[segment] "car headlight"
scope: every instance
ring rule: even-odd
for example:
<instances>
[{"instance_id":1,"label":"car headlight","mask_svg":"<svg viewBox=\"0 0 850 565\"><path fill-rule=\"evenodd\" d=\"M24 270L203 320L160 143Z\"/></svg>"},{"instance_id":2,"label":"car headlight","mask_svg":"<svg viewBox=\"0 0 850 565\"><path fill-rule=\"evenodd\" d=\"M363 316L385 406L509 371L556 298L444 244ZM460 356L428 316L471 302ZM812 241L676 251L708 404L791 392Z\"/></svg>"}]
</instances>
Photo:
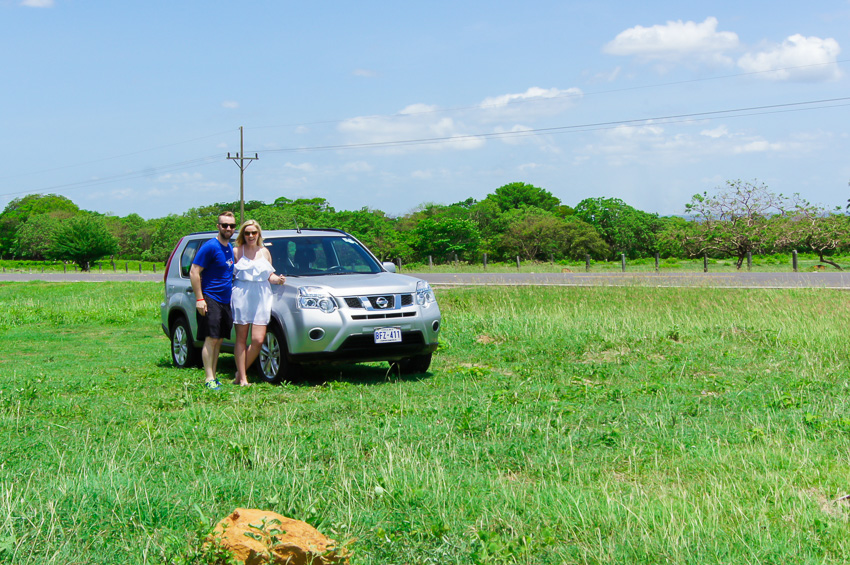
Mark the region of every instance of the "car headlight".
<instances>
[{"instance_id":1,"label":"car headlight","mask_svg":"<svg viewBox=\"0 0 850 565\"><path fill-rule=\"evenodd\" d=\"M332 313L338 308L335 299L326 291L319 287L314 287L306 286L298 288L296 305L300 308L305 309L317 309L327 313Z\"/></svg>"},{"instance_id":2,"label":"car headlight","mask_svg":"<svg viewBox=\"0 0 850 565\"><path fill-rule=\"evenodd\" d=\"M416 287L416 303L421 306L427 306L436 301L434 294L429 284L423 280L418 280Z\"/></svg>"}]
</instances>

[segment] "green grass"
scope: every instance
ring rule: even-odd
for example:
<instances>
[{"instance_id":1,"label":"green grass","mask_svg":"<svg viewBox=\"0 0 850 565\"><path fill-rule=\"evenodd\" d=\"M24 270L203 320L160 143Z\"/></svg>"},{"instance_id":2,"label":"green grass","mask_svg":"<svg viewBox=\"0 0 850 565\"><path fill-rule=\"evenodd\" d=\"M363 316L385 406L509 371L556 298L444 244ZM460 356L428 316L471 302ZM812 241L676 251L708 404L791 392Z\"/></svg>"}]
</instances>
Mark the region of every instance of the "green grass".
<instances>
[{"instance_id":1,"label":"green grass","mask_svg":"<svg viewBox=\"0 0 850 565\"><path fill-rule=\"evenodd\" d=\"M450 289L437 292L444 315L444 332L430 374L401 379L381 365L327 367L305 382L280 386L225 387L224 394L204 391L202 371L172 369L158 318L160 283L18 283L0 285L0 431L0 563L67 564L198 563L199 539L211 524L237 507L261 507L307 521L340 541L353 538L354 564L499 563L845 563L850 557L850 506L841 498L850 491L850 414L847 342L850 308L842 291L544 287ZM222 355L222 379L233 374L233 357Z\"/></svg>"}]
</instances>

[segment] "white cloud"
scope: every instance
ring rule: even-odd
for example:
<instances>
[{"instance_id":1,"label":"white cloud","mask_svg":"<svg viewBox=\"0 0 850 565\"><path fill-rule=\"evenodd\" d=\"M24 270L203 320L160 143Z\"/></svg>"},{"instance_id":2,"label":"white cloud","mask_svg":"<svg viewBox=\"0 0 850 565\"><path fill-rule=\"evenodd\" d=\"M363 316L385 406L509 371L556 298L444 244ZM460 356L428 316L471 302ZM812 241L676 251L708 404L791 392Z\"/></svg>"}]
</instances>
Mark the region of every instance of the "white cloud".
<instances>
[{"instance_id":1,"label":"white cloud","mask_svg":"<svg viewBox=\"0 0 850 565\"><path fill-rule=\"evenodd\" d=\"M350 136L350 144L388 144L386 150L396 153L422 149L437 150L444 149L467 150L481 147L486 144L482 134L511 132L520 132L534 127L519 123L560 114L573 105L583 95L579 88L565 89L532 87L521 93L512 93L489 97L473 107L464 109L442 109L436 106L422 103L411 104L392 116L362 116L346 120L338 126L339 131ZM420 141L406 145L405 141ZM516 138L506 137L507 142Z\"/></svg>"},{"instance_id":2,"label":"white cloud","mask_svg":"<svg viewBox=\"0 0 850 565\"><path fill-rule=\"evenodd\" d=\"M314 165L310 163L295 164L287 162L283 167L297 170L308 173L316 171Z\"/></svg>"},{"instance_id":3,"label":"white cloud","mask_svg":"<svg viewBox=\"0 0 850 565\"><path fill-rule=\"evenodd\" d=\"M523 143L532 134L527 134L523 135L523 132L530 132L533 128L518 124L510 128L496 127L494 133L506 135L500 139L505 143L511 145L518 145Z\"/></svg>"},{"instance_id":4,"label":"white cloud","mask_svg":"<svg viewBox=\"0 0 850 565\"><path fill-rule=\"evenodd\" d=\"M557 115L574 106L576 102L582 98L583 92L578 88L571 88L564 90L556 88L545 89L538 87L532 87L523 93L514 93L485 98L478 106L482 113L482 119L486 122L505 121L503 120L517 121L530 120Z\"/></svg>"},{"instance_id":5,"label":"white cloud","mask_svg":"<svg viewBox=\"0 0 850 565\"><path fill-rule=\"evenodd\" d=\"M356 161L352 162L344 163L342 170L347 173L359 173L370 172L374 169L372 165L364 161Z\"/></svg>"},{"instance_id":6,"label":"white cloud","mask_svg":"<svg viewBox=\"0 0 850 565\"><path fill-rule=\"evenodd\" d=\"M729 60L722 53L738 48L738 36L733 32L717 31L718 19L709 16L703 23L676 21L669 21L664 25L655 25L650 27L636 26L623 31L604 47L604 52L615 55L637 56L647 60L675 61L695 57L701 59L725 62Z\"/></svg>"},{"instance_id":7,"label":"white cloud","mask_svg":"<svg viewBox=\"0 0 850 565\"><path fill-rule=\"evenodd\" d=\"M156 179L157 182L168 183L178 183L197 182L204 178L200 173L193 173L185 172L183 173L166 173L159 175Z\"/></svg>"},{"instance_id":8,"label":"white cloud","mask_svg":"<svg viewBox=\"0 0 850 565\"><path fill-rule=\"evenodd\" d=\"M366 78L373 78L377 76L377 73L374 71L366 69L355 69L352 73L354 76Z\"/></svg>"},{"instance_id":9,"label":"white cloud","mask_svg":"<svg viewBox=\"0 0 850 565\"><path fill-rule=\"evenodd\" d=\"M222 104L221 104L223 108L231 109L235 109L239 107L239 103L235 101L223 101Z\"/></svg>"},{"instance_id":10,"label":"white cloud","mask_svg":"<svg viewBox=\"0 0 850 565\"><path fill-rule=\"evenodd\" d=\"M551 99L556 98L561 98L567 96L581 96L581 90L577 88L573 88L566 90L560 90L556 88L545 89L537 87L531 87L524 93L499 95L499 96L485 98L482 102L479 107L483 109L497 108L506 106L514 102L523 101Z\"/></svg>"},{"instance_id":11,"label":"white cloud","mask_svg":"<svg viewBox=\"0 0 850 565\"><path fill-rule=\"evenodd\" d=\"M771 80L816 81L835 80L843 76L836 62L841 50L837 41L831 38L805 37L798 33L789 37L781 44L760 52L747 54L739 59L738 64L745 71L762 73L762 77Z\"/></svg>"},{"instance_id":12,"label":"white cloud","mask_svg":"<svg viewBox=\"0 0 850 565\"><path fill-rule=\"evenodd\" d=\"M701 135L717 139L717 138L728 137L729 135L728 126L722 125L716 128L708 130L702 130L699 135Z\"/></svg>"},{"instance_id":13,"label":"white cloud","mask_svg":"<svg viewBox=\"0 0 850 565\"><path fill-rule=\"evenodd\" d=\"M165 173L157 176L155 180L156 184L145 193L151 196L156 196L170 193L184 195L191 194L194 198L197 194L199 198L222 197L232 191L231 185L224 183L207 180L201 173L185 172L181 173Z\"/></svg>"},{"instance_id":14,"label":"white cloud","mask_svg":"<svg viewBox=\"0 0 850 565\"><path fill-rule=\"evenodd\" d=\"M522 172L539 168L541 165L537 163L525 163L518 166L517 169Z\"/></svg>"},{"instance_id":15,"label":"white cloud","mask_svg":"<svg viewBox=\"0 0 850 565\"><path fill-rule=\"evenodd\" d=\"M20 4L21 6L39 8L49 8L54 6L54 0L22 0Z\"/></svg>"},{"instance_id":16,"label":"white cloud","mask_svg":"<svg viewBox=\"0 0 850 565\"><path fill-rule=\"evenodd\" d=\"M589 82L594 83L609 83L613 82L621 75L622 69L619 65L610 71L605 71L594 74L589 77Z\"/></svg>"},{"instance_id":17,"label":"white cloud","mask_svg":"<svg viewBox=\"0 0 850 565\"><path fill-rule=\"evenodd\" d=\"M451 148L458 149L466 149L478 147L484 143L480 138L470 137L472 132L466 133L464 126L455 122L452 118L440 115L436 107L423 104L414 104L404 108L396 116L368 116L352 118L341 123L337 129L352 137L352 143L367 144L388 144L387 149L393 152L407 151L412 147L439 149ZM422 139L422 143L407 145L402 142Z\"/></svg>"},{"instance_id":18,"label":"white cloud","mask_svg":"<svg viewBox=\"0 0 850 565\"><path fill-rule=\"evenodd\" d=\"M109 191L110 197L121 200L126 199L132 197L136 195L136 190L128 188L121 189L116 189Z\"/></svg>"},{"instance_id":19,"label":"white cloud","mask_svg":"<svg viewBox=\"0 0 850 565\"><path fill-rule=\"evenodd\" d=\"M765 140L757 140L741 145L736 146L732 149L734 153L761 153L771 151L775 152L784 150L784 145L780 143L771 143Z\"/></svg>"}]
</instances>

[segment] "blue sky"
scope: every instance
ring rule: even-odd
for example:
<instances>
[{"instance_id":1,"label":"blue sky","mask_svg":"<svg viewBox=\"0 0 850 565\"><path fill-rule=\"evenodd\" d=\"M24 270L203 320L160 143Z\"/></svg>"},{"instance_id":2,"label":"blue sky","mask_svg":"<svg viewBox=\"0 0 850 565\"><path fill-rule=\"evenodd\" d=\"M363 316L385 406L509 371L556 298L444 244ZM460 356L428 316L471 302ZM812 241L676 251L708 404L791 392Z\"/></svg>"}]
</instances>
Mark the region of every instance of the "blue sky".
<instances>
[{"instance_id":1,"label":"blue sky","mask_svg":"<svg viewBox=\"0 0 850 565\"><path fill-rule=\"evenodd\" d=\"M239 151L239 126L244 127L245 155L260 157L245 169L245 199L326 198L338 211L371 207L398 216L428 202L448 204L471 198L480 199L506 183L523 181L546 189L570 206L588 197L617 197L642 210L680 215L691 196L736 179L763 182L774 191L829 206L845 205L850 194L850 65L850 0L811 2L564 1L292 2L0 0L0 150L5 166L0 174L0 206L29 193L62 193L83 208L123 216L134 212L148 218L181 213L194 206L239 199L239 168L225 156Z\"/></svg>"}]
</instances>

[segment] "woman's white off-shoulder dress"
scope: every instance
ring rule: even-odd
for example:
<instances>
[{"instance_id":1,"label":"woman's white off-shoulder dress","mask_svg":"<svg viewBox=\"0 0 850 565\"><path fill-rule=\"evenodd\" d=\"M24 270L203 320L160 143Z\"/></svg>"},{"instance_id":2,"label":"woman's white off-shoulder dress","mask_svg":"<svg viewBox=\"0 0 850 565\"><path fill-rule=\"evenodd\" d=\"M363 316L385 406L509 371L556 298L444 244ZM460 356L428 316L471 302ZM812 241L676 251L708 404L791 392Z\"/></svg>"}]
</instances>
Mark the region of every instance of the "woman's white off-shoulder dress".
<instances>
[{"instance_id":1,"label":"woman's white off-shoulder dress","mask_svg":"<svg viewBox=\"0 0 850 565\"><path fill-rule=\"evenodd\" d=\"M269 325L272 302L272 291L268 278L274 271L274 267L264 258L260 257L252 260L243 256L234 266L234 282L231 302L234 324L242 324Z\"/></svg>"}]
</instances>

